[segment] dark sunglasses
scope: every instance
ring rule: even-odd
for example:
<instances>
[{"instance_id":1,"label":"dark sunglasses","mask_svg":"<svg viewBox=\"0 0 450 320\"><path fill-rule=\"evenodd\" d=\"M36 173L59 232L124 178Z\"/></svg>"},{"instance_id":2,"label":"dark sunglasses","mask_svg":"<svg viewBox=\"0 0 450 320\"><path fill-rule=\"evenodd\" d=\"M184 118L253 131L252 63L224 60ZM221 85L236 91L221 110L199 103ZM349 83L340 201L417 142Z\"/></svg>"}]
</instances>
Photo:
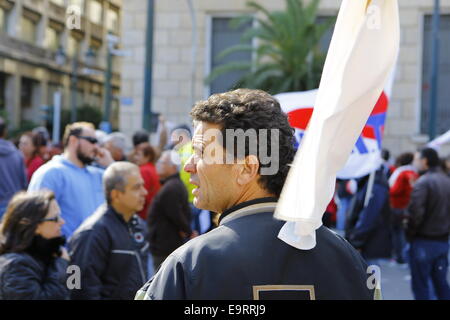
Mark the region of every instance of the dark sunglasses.
<instances>
[{"instance_id":1,"label":"dark sunglasses","mask_svg":"<svg viewBox=\"0 0 450 320\"><path fill-rule=\"evenodd\" d=\"M42 222L54 222L56 223L60 221L61 220L61 216L59 215L56 216L51 218L46 218L39 220Z\"/></svg>"},{"instance_id":2,"label":"dark sunglasses","mask_svg":"<svg viewBox=\"0 0 450 320\"><path fill-rule=\"evenodd\" d=\"M78 138L83 139L87 141L92 144L97 144L98 142L98 140L96 138L87 136L77 136Z\"/></svg>"}]
</instances>

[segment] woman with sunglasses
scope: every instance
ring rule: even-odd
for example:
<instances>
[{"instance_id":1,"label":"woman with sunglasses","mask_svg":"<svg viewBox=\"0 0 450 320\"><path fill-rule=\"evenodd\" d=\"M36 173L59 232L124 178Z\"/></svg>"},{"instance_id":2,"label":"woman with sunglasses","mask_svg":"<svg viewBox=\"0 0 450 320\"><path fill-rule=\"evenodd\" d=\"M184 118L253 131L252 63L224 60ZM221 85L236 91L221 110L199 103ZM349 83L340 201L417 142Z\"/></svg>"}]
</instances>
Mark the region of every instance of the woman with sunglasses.
<instances>
[{"instance_id":1,"label":"woman with sunglasses","mask_svg":"<svg viewBox=\"0 0 450 320\"><path fill-rule=\"evenodd\" d=\"M69 259L67 252L62 246L65 242L65 238L61 234L61 227L65 222L60 216L60 210L52 192L48 191L40 191L27 193L22 192L15 195L10 202L0 225L0 299L26 300L45 299L68 299L69 293L66 283L66 271Z\"/></svg>"}]
</instances>

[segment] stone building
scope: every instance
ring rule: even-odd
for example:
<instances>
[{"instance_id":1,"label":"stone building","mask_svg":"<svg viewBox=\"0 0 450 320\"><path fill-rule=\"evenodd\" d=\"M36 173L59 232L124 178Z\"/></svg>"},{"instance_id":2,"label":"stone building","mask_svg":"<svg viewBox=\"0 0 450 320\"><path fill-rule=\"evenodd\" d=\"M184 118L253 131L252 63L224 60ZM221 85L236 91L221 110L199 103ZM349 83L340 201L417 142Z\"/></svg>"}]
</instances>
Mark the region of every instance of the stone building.
<instances>
[{"instance_id":1,"label":"stone building","mask_svg":"<svg viewBox=\"0 0 450 320\"><path fill-rule=\"evenodd\" d=\"M0 0L0 112L6 115L12 128L18 127L26 121L31 121L37 124L44 124L43 106L52 106L55 91L61 92L63 108L70 109L73 103L78 107L85 105L102 108L103 104L107 46L107 38L108 32L120 37L121 30L120 25L122 0ZM113 123L118 128L118 119L120 84L120 59L116 59L113 64L112 86L113 90ZM65 57L62 61L58 57Z\"/></svg>"},{"instance_id":2,"label":"stone building","mask_svg":"<svg viewBox=\"0 0 450 320\"><path fill-rule=\"evenodd\" d=\"M231 18L249 10L245 0L211 1L203 0L192 0L196 19L197 46L194 64L192 57L193 25L189 9L188 0L154 0L154 18L152 110L163 114L171 121L188 123L192 101L206 98L210 93L225 90L230 86L233 76L222 78L210 85L205 85L203 81L215 64L213 57L224 47L240 42L241 31L229 29L228 22ZM427 141L428 125L429 87L431 68L431 20L434 0L399 0L401 29L401 44L392 98L388 112L385 130L384 146L392 151L393 155L397 155L401 152L415 150L417 146ZM146 1L136 0L128 0L124 3L123 14L123 46L133 51L133 55L123 60L122 73L122 96L127 97L120 111L120 128L129 134L142 126L142 108L145 53ZM450 128L450 0L441 0L440 50L439 104L437 130L439 135ZM331 16L337 14L341 1L335 0L322 0L320 4L320 16ZM285 1L259 0L256 1L270 10L283 9ZM240 59L250 59L250 56L241 56ZM196 80L191 88L191 78ZM194 89L194 99L190 94Z\"/></svg>"}]
</instances>

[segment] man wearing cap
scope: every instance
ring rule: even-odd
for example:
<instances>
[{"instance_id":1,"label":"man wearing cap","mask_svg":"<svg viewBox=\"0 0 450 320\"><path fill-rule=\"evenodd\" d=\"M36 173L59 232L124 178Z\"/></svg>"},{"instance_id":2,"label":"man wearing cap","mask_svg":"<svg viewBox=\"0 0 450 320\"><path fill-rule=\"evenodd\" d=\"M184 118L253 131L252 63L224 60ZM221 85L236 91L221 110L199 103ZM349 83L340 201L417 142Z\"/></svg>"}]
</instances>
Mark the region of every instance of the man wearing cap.
<instances>
[{"instance_id":1,"label":"man wearing cap","mask_svg":"<svg viewBox=\"0 0 450 320\"><path fill-rule=\"evenodd\" d=\"M176 250L166 259L157 273L136 295L136 299L325 299L374 299L374 289L368 283L367 265L356 250L342 238L323 226L316 231L317 246L310 250L300 250L289 245L277 237L285 221L274 220L273 214L294 155L293 131L277 100L261 90L238 89L234 91L212 95L208 100L198 102L191 112L195 128L193 143L194 152L184 169L191 174L191 181L197 188L193 190L195 207L221 213L219 227L188 242ZM244 146L238 142L244 132Z\"/></svg>"}]
</instances>

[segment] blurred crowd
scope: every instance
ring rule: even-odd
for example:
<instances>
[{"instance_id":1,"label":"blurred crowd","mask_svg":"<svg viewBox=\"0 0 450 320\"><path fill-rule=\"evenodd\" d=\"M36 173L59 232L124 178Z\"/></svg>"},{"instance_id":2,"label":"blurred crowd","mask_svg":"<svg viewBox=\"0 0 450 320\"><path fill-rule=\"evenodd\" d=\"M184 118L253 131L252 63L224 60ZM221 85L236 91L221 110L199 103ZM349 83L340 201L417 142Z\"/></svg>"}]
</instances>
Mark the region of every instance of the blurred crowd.
<instances>
[{"instance_id":1,"label":"blurred crowd","mask_svg":"<svg viewBox=\"0 0 450 320\"><path fill-rule=\"evenodd\" d=\"M214 213L195 208L192 203L194 186L189 181L189 175L181 169L191 155L191 128L186 125L175 126L169 131L162 116L159 120L158 141L156 145L150 144L150 133L142 129L133 134L131 141L121 132L106 133L96 129L91 123L83 122L72 123L67 126L60 144L53 144L46 129L42 127L23 133L17 142L8 141L6 123L0 117L0 276L0 299L133 299L136 292L151 276L170 253L187 241L214 228ZM80 277L73 280L74 287L69 290L67 269L76 265Z\"/></svg>"},{"instance_id":2,"label":"blurred crowd","mask_svg":"<svg viewBox=\"0 0 450 320\"><path fill-rule=\"evenodd\" d=\"M409 267L411 274L411 286L415 299L450 299L450 290L447 279L450 223L450 157L440 158L436 149L424 147L414 153L408 152L401 154L391 163L389 150L382 149L382 163L378 170L366 176L348 180L337 180L335 196L328 207L324 217L324 224L343 233L345 237L362 255L369 265L379 265L380 259L390 259L401 265Z\"/></svg>"}]
</instances>

